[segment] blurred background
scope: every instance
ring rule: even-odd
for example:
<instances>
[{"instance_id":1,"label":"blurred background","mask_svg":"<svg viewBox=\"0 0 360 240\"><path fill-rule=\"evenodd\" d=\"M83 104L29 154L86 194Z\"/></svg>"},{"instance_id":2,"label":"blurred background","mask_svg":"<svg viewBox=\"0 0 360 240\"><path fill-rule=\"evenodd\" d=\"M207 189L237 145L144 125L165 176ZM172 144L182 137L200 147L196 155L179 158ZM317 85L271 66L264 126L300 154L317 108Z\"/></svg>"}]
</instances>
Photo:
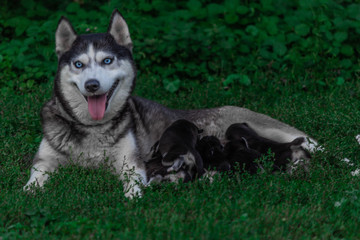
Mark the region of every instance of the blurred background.
<instances>
[{"instance_id":1,"label":"blurred background","mask_svg":"<svg viewBox=\"0 0 360 240\"><path fill-rule=\"evenodd\" d=\"M31 91L34 85L52 80L57 67L54 46L54 33L60 16L67 16L79 34L106 31L112 11L117 8L126 20L129 26L134 45L134 56L139 72L139 77L161 78L160 82L167 91L172 92L191 87L196 83L219 81L225 90L235 85L250 86L254 81L267 87L289 85L293 86L298 90L322 91L358 80L359 76L360 3L356 1L308 0L295 1L281 0L267 0L247 1L241 0L210 1L204 0L170 1L162 0L149 1L145 0L123 1L118 0L104 1L76 0L35 1L31 0L14 1L3 0L0 12L0 90L3 95L13 91Z\"/></svg>"}]
</instances>

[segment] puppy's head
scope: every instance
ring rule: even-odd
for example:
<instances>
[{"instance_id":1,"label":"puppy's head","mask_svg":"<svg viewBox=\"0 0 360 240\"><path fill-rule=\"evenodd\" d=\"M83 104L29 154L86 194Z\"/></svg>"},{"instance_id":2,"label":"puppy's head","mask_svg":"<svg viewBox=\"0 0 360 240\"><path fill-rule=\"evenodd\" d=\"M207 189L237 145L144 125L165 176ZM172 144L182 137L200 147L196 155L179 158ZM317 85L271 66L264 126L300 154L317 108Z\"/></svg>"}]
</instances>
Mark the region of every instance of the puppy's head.
<instances>
[{"instance_id":1,"label":"puppy's head","mask_svg":"<svg viewBox=\"0 0 360 240\"><path fill-rule=\"evenodd\" d=\"M205 136L199 140L196 147L204 161L213 159L219 157L219 155L222 155L223 151L223 147L218 138L214 136Z\"/></svg>"},{"instance_id":2,"label":"puppy's head","mask_svg":"<svg viewBox=\"0 0 360 240\"><path fill-rule=\"evenodd\" d=\"M259 135L246 123L235 123L237 124L232 124L226 131L225 135L226 139L230 141L235 140L239 140L244 137L246 138L251 137L256 137Z\"/></svg>"},{"instance_id":3,"label":"puppy's head","mask_svg":"<svg viewBox=\"0 0 360 240\"><path fill-rule=\"evenodd\" d=\"M291 173L296 169L299 167L303 169L307 172L308 172L308 168L310 163L311 156L309 152L301 146L305 140L303 137L300 137L287 144L288 146L288 150L282 152L280 156L279 157L279 161L282 161L283 166L286 162L287 173Z\"/></svg>"}]
</instances>

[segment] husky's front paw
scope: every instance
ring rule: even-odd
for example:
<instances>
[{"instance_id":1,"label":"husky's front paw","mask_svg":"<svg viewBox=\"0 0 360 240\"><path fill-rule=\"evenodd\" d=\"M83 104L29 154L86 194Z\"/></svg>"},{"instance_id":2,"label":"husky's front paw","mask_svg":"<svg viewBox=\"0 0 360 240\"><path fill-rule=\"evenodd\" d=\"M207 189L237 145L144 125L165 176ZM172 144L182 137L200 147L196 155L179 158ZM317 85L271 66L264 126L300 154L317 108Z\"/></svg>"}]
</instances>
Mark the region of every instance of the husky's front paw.
<instances>
[{"instance_id":1,"label":"husky's front paw","mask_svg":"<svg viewBox=\"0 0 360 240\"><path fill-rule=\"evenodd\" d=\"M23 186L22 190L27 193L31 194L35 193L37 189L41 189L41 188L37 182L33 182L29 183L29 182L24 186Z\"/></svg>"},{"instance_id":2,"label":"husky's front paw","mask_svg":"<svg viewBox=\"0 0 360 240\"><path fill-rule=\"evenodd\" d=\"M35 187L37 188L41 188L47 180L49 177L50 176L46 173L33 169L30 178L23 188L24 191L33 191Z\"/></svg>"},{"instance_id":3,"label":"husky's front paw","mask_svg":"<svg viewBox=\"0 0 360 240\"><path fill-rule=\"evenodd\" d=\"M32 186L27 184L24 186L22 187L24 188L22 188L24 192L31 192L35 186L33 183Z\"/></svg>"}]
</instances>

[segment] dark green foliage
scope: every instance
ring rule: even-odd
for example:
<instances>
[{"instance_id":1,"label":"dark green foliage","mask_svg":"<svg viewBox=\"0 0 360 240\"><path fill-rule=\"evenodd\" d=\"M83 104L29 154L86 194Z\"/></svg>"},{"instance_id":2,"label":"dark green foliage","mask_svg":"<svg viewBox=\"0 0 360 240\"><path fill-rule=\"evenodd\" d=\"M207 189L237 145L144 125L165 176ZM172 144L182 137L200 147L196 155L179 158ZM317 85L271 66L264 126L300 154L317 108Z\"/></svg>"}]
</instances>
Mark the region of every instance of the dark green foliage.
<instances>
[{"instance_id":1,"label":"dark green foliage","mask_svg":"<svg viewBox=\"0 0 360 240\"><path fill-rule=\"evenodd\" d=\"M360 167L359 146L355 138L360 132L360 90L359 73L360 5L357 1L306 0L296 1L275 0L241 1L232 0L220 1L189 0L183 1L111 1L104 3L93 1L24 1L3 1L0 10L0 220L0 239L57 239L61 238L82 239L345 239L359 239L360 209L359 177L354 177L349 173ZM243 175L216 177L212 185L206 180L188 184L167 184L144 189L144 197L130 201L125 199L121 182L104 167L97 170L84 169L72 166L62 168L50 178L44 189L33 195L21 191L29 176L30 163L42 138L39 112L42 105L51 95L53 78L57 67L54 46L54 34L58 20L62 14L70 19L78 33L106 31L111 12L117 7L128 22L134 45L134 56L139 70L135 93L174 108L200 108L227 105L243 106L275 117L308 133L323 145L327 151L315 153L309 175L299 172L292 176L266 173L253 176ZM350 166L342 162L342 158L349 158L355 165Z\"/></svg>"},{"instance_id":2,"label":"dark green foliage","mask_svg":"<svg viewBox=\"0 0 360 240\"><path fill-rule=\"evenodd\" d=\"M61 15L67 16L72 22L76 30L80 33L105 31L109 20L110 12L117 7L128 22L135 47L134 51L139 70L143 74L161 77L164 88L171 92L175 92L181 87L187 88L194 82L204 82L214 79L218 81L224 80L225 87L239 82L247 86L251 84L250 79L259 79L265 82L270 81L280 81L285 80L298 85L301 79L306 81L300 84L309 87L325 87L345 83L337 80L338 76L348 81L357 76L359 49L356 43L360 37L360 4L352 1L310 1L265 0L245 2L238 0L227 0L222 3L214 3L196 0L169 2L160 0L149 3L144 0L130 1L125 4L121 1L115 0L103 4L92 2L57 2L38 4L33 1L24 0L15 8L14 3L6 2L0 16L0 30L3 40L0 46L0 70L14 69L22 83L21 90L30 90L34 84L46 81L53 76L56 69L54 49L54 32L58 20ZM6 72L0 79L2 92L19 87L8 84ZM317 72L325 72L324 80L316 80L313 75ZM290 71L296 78L289 78L286 73ZM257 76L260 70L266 76Z\"/></svg>"}]
</instances>

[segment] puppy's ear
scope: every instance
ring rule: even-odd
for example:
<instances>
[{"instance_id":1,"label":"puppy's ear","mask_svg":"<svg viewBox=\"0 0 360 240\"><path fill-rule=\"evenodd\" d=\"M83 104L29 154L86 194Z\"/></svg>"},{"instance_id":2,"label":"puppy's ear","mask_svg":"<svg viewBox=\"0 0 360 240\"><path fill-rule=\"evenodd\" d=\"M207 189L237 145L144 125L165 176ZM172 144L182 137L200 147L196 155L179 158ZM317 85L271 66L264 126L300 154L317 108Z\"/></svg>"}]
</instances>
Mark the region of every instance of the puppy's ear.
<instances>
[{"instance_id":1,"label":"puppy's ear","mask_svg":"<svg viewBox=\"0 0 360 240\"><path fill-rule=\"evenodd\" d=\"M108 33L110 33L114 38L117 43L118 44L127 48L132 52L133 45L132 42L126 21L124 19L121 15L119 11L115 9L112 14L110 22L108 29Z\"/></svg>"},{"instance_id":2,"label":"puppy's ear","mask_svg":"<svg viewBox=\"0 0 360 240\"><path fill-rule=\"evenodd\" d=\"M243 137L241 137L241 139L245 145L247 149L250 149L250 147L249 147L247 139Z\"/></svg>"},{"instance_id":3,"label":"puppy's ear","mask_svg":"<svg viewBox=\"0 0 360 240\"><path fill-rule=\"evenodd\" d=\"M305 138L303 137L299 137L293 140L293 141L288 144L290 144L290 148L292 152L293 158L300 159L311 159L311 156L309 152L300 145L305 141Z\"/></svg>"},{"instance_id":4,"label":"puppy's ear","mask_svg":"<svg viewBox=\"0 0 360 240\"><path fill-rule=\"evenodd\" d=\"M61 17L58 23L58 24L55 35L56 45L56 53L59 59L63 53L67 52L71 47L73 43L77 37L77 35L70 22L67 18L63 17Z\"/></svg>"}]
</instances>

